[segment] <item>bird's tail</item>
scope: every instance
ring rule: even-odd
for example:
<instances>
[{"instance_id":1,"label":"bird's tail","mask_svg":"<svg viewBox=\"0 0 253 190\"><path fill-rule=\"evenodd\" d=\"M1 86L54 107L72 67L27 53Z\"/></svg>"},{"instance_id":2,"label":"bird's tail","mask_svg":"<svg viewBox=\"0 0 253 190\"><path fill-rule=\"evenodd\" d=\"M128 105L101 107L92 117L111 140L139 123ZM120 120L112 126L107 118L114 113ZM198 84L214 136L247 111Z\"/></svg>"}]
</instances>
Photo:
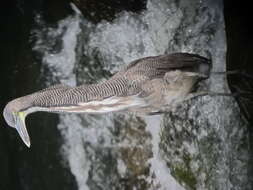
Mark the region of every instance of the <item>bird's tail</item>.
<instances>
[{"instance_id":1,"label":"bird's tail","mask_svg":"<svg viewBox=\"0 0 253 190\"><path fill-rule=\"evenodd\" d=\"M159 56L159 58L155 58L159 60L159 64L154 64L153 67L157 70L161 72L161 74L164 74L169 71L174 70L178 70L197 73L206 77L209 77L210 71L212 67L211 60L202 56L196 54L184 53L174 53L172 54Z\"/></svg>"},{"instance_id":2,"label":"bird's tail","mask_svg":"<svg viewBox=\"0 0 253 190\"><path fill-rule=\"evenodd\" d=\"M190 72L194 72L197 73L204 78L208 78L210 74L210 72L212 68L212 64L211 59L206 58L202 56L195 54L189 54L183 53L182 58L182 62L188 62L191 64L184 64L182 70Z\"/></svg>"}]
</instances>

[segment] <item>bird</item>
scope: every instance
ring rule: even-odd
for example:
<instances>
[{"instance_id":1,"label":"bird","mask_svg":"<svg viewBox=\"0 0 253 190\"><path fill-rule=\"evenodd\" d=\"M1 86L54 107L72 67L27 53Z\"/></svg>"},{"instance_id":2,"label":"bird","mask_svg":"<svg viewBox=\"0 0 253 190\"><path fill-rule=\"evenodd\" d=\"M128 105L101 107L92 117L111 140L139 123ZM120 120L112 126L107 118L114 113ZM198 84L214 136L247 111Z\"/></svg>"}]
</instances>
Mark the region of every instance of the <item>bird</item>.
<instances>
[{"instance_id":1,"label":"bird","mask_svg":"<svg viewBox=\"0 0 253 190\"><path fill-rule=\"evenodd\" d=\"M7 103L4 109L3 114L5 120L8 125L16 129L19 135L27 147L31 146L30 138L28 134L25 122L26 116L34 112L41 111L59 113L103 113L121 111L137 112L151 114L157 112L161 107L175 105L185 100L188 95L192 93L195 87L200 81L209 77L211 66L211 59L206 58L197 54L185 53L180 52L146 57L135 60L123 67L110 78L105 81L93 84L86 84L74 87L63 84L54 85L36 92L15 99Z\"/></svg>"}]
</instances>

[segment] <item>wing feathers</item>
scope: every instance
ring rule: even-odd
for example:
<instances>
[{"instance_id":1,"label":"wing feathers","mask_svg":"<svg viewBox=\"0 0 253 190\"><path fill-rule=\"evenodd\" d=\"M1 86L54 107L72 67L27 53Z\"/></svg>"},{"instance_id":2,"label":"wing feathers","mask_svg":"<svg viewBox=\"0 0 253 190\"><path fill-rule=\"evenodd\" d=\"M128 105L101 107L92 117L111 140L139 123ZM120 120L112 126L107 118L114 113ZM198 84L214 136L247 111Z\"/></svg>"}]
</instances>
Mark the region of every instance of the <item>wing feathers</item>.
<instances>
[{"instance_id":1,"label":"wing feathers","mask_svg":"<svg viewBox=\"0 0 253 190\"><path fill-rule=\"evenodd\" d=\"M143 85L154 79L163 79L167 72L173 71L178 69L182 71L193 72L198 72L199 68L199 65L204 65L202 64L210 65L210 61L207 59L198 55L185 53L175 53L173 54L142 58L131 63L124 69L119 72L110 79L102 83L89 85L84 85L77 87L71 87L64 85L58 85L50 87L39 92L35 94L36 97L34 103L36 105L44 107L67 105L76 105L81 102L100 101L106 98L114 96L119 97L123 97L135 95L141 93L143 89ZM208 65L207 68L203 67L205 71L210 67Z\"/></svg>"}]
</instances>

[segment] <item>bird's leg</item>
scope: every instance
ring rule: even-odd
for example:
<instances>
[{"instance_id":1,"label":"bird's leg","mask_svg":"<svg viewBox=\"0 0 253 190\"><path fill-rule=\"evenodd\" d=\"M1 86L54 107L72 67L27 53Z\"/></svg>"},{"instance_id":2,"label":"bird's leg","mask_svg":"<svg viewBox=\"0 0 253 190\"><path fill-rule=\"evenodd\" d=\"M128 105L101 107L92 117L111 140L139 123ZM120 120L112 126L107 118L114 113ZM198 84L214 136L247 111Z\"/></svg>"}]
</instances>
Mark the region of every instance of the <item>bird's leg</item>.
<instances>
[{"instance_id":1,"label":"bird's leg","mask_svg":"<svg viewBox=\"0 0 253 190\"><path fill-rule=\"evenodd\" d=\"M201 92L191 93L183 100L185 101L201 96L227 96L238 97L244 95L253 95L253 93L251 92L243 92L243 91L232 93L222 93L218 92L204 91L199 91Z\"/></svg>"},{"instance_id":2,"label":"bird's leg","mask_svg":"<svg viewBox=\"0 0 253 190\"><path fill-rule=\"evenodd\" d=\"M211 74L218 75L240 75L246 78L252 79L253 81L253 76L252 76L245 71L243 70L229 70L231 71L219 72L211 72Z\"/></svg>"},{"instance_id":3,"label":"bird's leg","mask_svg":"<svg viewBox=\"0 0 253 190\"><path fill-rule=\"evenodd\" d=\"M183 102L188 101L188 100L202 96L222 96L237 97L249 95L253 96L253 92L242 91L233 93L218 92L206 91L198 91L200 92L190 93L183 101ZM147 115L151 116L154 115L158 115L162 114L171 113L170 111L174 112L173 111L173 107L174 109L179 105L177 104L173 105L175 106L171 105L170 104L170 108L168 111L167 109L163 110L159 110L147 113ZM253 99L253 98L249 98L249 99Z\"/></svg>"},{"instance_id":4,"label":"bird's leg","mask_svg":"<svg viewBox=\"0 0 253 190\"><path fill-rule=\"evenodd\" d=\"M237 94L233 93L219 93L207 91L201 91L199 92L191 93L182 101L185 102L194 98L196 98L202 96L209 96L207 95L212 96L237 96ZM169 113L169 111L159 110L157 111L155 111L147 113L148 116L149 114L149 116L162 114ZM173 105L177 107L177 103L176 105ZM173 108L172 106L171 108Z\"/></svg>"},{"instance_id":5,"label":"bird's leg","mask_svg":"<svg viewBox=\"0 0 253 190\"><path fill-rule=\"evenodd\" d=\"M199 92L191 93L183 100L185 101L201 96L205 96L209 95L212 96L216 95L221 96L232 96L232 94L230 93L219 93L207 91L201 91Z\"/></svg>"}]
</instances>

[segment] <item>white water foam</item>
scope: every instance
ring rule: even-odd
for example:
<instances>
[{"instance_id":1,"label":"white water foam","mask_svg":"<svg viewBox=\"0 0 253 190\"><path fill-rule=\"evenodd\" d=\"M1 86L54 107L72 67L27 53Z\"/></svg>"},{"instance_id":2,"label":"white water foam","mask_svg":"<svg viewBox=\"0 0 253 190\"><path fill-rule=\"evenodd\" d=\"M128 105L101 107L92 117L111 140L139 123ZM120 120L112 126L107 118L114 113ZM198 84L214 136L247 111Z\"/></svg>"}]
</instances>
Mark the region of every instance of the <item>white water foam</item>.
<instances>
[{"instance_id":1,"label":"white water foam","mask_svg":"<svg viewBox=\"0 0 253 190\"><path fill-rule=\"evenodd\" d=\"M155 116L147 116L145 117L145 121L147 125L146 129L152 134L152 148L153 158L150 159L149 162L151 166L151 173L152 173L156 176L157 180L155 182L159 189L156 190L170 190L168 189L177 190L182 190L186 189L184 188L171 176L170 171L166 164L166 163L163 159L160 154L160 150L159 146L160 140L160 129L161 121L162 117L159 115Z\"/></svg>"},{"instance_id":2,"label":"white water foam","mask_svg":"<svg viewBox=\"0 0 253 190\"><path fill-rule=\"evenodd\" d=\"M168 49L168 44L173 38L174 31L179 25L182 15L180 10L175 10L166 3L159 3L162 1L147 1L147 10L142 13L143 14L138 15L126 12L121 13L112 23L106 22L99 23L90 37L88 45L85 54L90 54L90 51L96 48L101 53L104 60L104 64L105 68L111 71L118 71L119 67L124 64L127 64L136 59L148 56L152 56L162 54Z\"/></svg>"},{"instance_id":3,"label":"white water foam","mask_svg":"<svg viewBox=\"0 0 253 190\"><path fill-rule=\"evenodd\" d=\"M62 35L62 48L59 53L51 53L47 43L42 39L40 31L35 31L38 39L33 49L36 51L41 52L43 51L43 60L44 66L47 66L51 72L53 79L57 79L62 83L72 86L76 86L76 76L74 73L74 69L76 61L76 54L75 49L77 45L77 36L81 31L80 24L81 20L80 15L76 8L74 9L76 13L74 16L70 16L60 21L57 28L47 28L47 34L49 37L58 38ZM57 126L63 136L65 143L62 147L62 152L69 166L71 171L74 175L78 184L79 190L90 190L86 183L88 177L88 173L90 165L89 161L86 157L86 154L84 149L82 140L84 136L85 132L79 116L71 114L60 114L60 122ZM47 81L48 85L51 84ZM37 19L40 19L39 15ZM36 21L40 23L40 20Z\"/></svg>"}]
</instances>

